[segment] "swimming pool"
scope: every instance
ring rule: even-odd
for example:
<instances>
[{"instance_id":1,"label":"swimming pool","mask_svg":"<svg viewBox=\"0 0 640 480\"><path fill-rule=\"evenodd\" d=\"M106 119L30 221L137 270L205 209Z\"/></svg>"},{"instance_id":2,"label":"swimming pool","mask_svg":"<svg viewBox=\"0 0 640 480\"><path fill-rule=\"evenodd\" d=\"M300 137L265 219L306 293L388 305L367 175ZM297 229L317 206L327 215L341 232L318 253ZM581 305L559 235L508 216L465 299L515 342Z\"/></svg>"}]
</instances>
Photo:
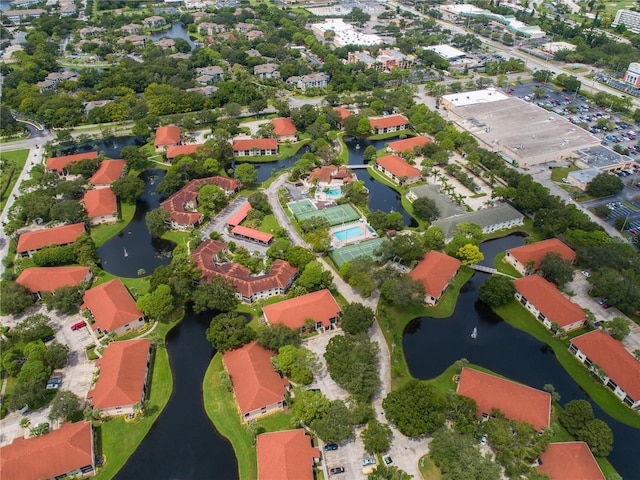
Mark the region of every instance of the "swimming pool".
<instances>
[{"instance_id":1,"label":"swimming pool","mask_svg":"<svg viewBox=\"0 0 640 480\"><path fill-rule=\"evenodd\" d=\"M334 188L330 189L323 192L328 196L338 196L342 194L342 190L339 188Z\"/></svg>"},{"instance_id":2,"label":"swimming pool","mask_svg":"<svg viewBox=\"0 0 640 480\"><path fill-rule=\"evenodd\" d=\"M359 226L355 226L357 227L352 227L344 230L333 232L333 234L337 239L341 241L345 241L349 239L352 239L356 237L363 236L363 229Z\"/></svg>"}]
</instances>

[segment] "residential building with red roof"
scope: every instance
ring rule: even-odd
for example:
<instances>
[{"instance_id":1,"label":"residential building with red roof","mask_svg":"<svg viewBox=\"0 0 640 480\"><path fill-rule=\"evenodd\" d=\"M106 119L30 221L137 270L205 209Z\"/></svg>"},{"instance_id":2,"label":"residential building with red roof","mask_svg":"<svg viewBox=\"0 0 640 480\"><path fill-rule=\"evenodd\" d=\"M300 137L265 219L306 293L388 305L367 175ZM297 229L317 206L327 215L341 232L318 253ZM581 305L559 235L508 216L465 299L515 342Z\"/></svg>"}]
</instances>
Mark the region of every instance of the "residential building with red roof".
<instances>
[{"instance_id":1,"label":"residential building with red roof","mask_svg":"<svg viewBox=\"0 0 640 480\"><path fill-rule=\"evenodd\" d=\"M51 245L60 246L68 245L74 243L85 230L84 223L72 224L26 232L20 235L17 246L17 253L23 256L31 256L37 251L43 248Z\"/></svg>"},{"instance_id":2,"label":"residential building with red roof","mask_svg":"<svg viewBox=\"0 0 640 480\"><path fill-rule=\"evenodd\" d=\"M414 183L420 179L421 174L421 170L409 164L402 158L396 155L387 155L377 159L375 163L375 168L400 185L405 185Z\"/></svg>"},{"instance_id":3,"label":"residential building with red roof","mask_svg":"<svg viewBox=\"0 0 640 480\"><path fill-rule=\"evenodd\" d=\"M31 293L39 297L44 293L50 293L63 286L73 286L78 285L82 282L89 283L92 277L91 271L89 267L73 266L62 266L60 267L30 267L23 270L16 280L16 282L22 285Z\"/></svg>"},{"instance_id":4,"label":"residential building with red roof","mask_svg":"<svg viewBox=\"0 0 640 480\"><path fill-rule=\"evenodd\" d=\"M432 250L426 254L409 274L414 281L420 281L423 285L425 292L425 303L429 305L435 305L439 300L444 292L459 270L461 265L461 261L442 253Z\"/></svg>"},{"instance_id":5,"label":"residential building with red roof","mask_svg":"<svg viewBox=\"0 0 640 480\"><path fill-rule=\"evenodd\" d=\"M297 276L298 269L285 261L278 259L273 262L269 271L261 275L252 275L249 269L237 263L228 262L220 263L221 255L226 249L226 243L214 240L207 239L198 246L191 254L197 267L202 271L202 276L207 282L214 276L220 276L232 282L237 291L236 296L243 302L248 303L286 293Z\"/></svg>"},{"instance_id":6,"label":"residential building with red roof","mask_svg":"<svg viewBox=\"0 0 640 480\"><path fill-rule=\"evenodd\" d=\"M202 220L204 214L196 211L198 194L199 189L204 185L215 185L221 188L227 196L236 192L240 187L240 183L238 180L221 176L214 176L192 180L181 189L159 204L170 216L169 223L171 228L177 230L189 230L195 228Z\"/></svg>"},{"instance_id":7,"label":"residential building with red roof","mask_svg":"<svg viewBox=\"0 0 640 480\"><path fill-rule=\"evenodd\" d=\"M317 179L320 184L333 185L342 185L353 182L357 179L351 170L345 166L326 165L319 167L312 170L309 175L307 181L310 183Z\"/></svg>"},{"instance_id":8,"label":"residential building with red roof","mask_svg":"<svg viewBox=\"0 0 640 480\"><path fill-rule=\"evenodd\" d=\"M304 429L289 430L259 434L256 439L258 474L257 480L314 480L313 470L315 463L321 459L320 449L312 447L311 437L307 435Z\"/></svg>"},{"instance_id":9,"label":"residential building with red roof","mask_svg":"<svg viewBox=\"0 0 640 480\"><path fill-rule=\"evenodd\" d=\"M526 275L538 269L541 261L548 253L556 253L560 255L563 260L571 262L575 260L576 254L573 250L557 238L550 239L525 245L507 250L504 260L515 268L521 275Z\"/></svg>"},{"instance_id":10,"label":"residential building with red roof","mask_svg":"<svg viewBox=\"0 0 640 480\"><path fill-rule=\"evenodd\" d=\"M95 408L99 408L103 415L109 416L134 414L134 405L144 403L147 392L147 381L150 368L151 344L149 338L136 339L109 343L102 356L94 363L99 369L98 379L93 389L88 392L87 397L88 402Z\"/></svg>"},{"instance_id":11,"label":"residential building with red roof","mask_svg":"<svg viewBox=\"0 0 640 480\"><path fill-rule=\"evenodd\" d=\"M118 213L118 208L117 197L110 188L103 188L99 189L88 190L85 194L81 202L84 204L87 215L92 225L117 221Z\"/></svg>"},{"instance_id":12,"label":"residential building with red roof","mask_svg":"<svg viewBox=\"0 0 640 480\"><path fill-rule=\"evenodd\" d=\"M304 328L307 324L307 319L312 319L315 323L315 329L322 331L327 330L336 325L339 319L341 313L341 309L328 289L321 290L286 300L263 307L263 314L266 321L271 324L282 323L288 327L293 329Z\"/></svg>"},{"instance_id":13,"label":"residential building with red roof","mask_svg":"<svg viewBox=\"0 0 640 480\"><path fill-rule=\"evenodd\" d=\"M121 335L127 332L144 326L144 315L137 307L135 301L123 283L118 279L114 279L90 289L84 292L82 310L87 309L91 311L94 320L92 327L98 336L110 334Z\"/></svg>"},{"instance_id":14,"label":"residential building with red roof","mask_svg":"<svg viewBox=\"0 0 640 480\"><path fill-rule=\"evenodd\" d=\"M416 148L421 148L428 143L432 143L430 139L424 136L416 136L388 143L387 150L396 154L402 156L405 151L409 150L414 153Z\"/></svg>"},{"instance_id":15,"label":"residential building with red roof","mask_svg":"<svg viewBox=\"0 0 640 480\"><path fill-rule=\"evenodd\" d=\"M405 116L397 114L398 115L392 115L381 117L370 117L369 119L372 130L372 134L375 135L399 131L407 129L409 125L409 121Z\"/></svg>"},{"instance_id":16,"label":"residential building with red roof","mask_svg":"<svg viewBox=\"0 0 640 480\"><path fill-rule=\"evenodd\" d=\"M334 111L338 112L339 116L340 116L339 121L340 126L343 126L344 124L345 119L351 115L352 113L350 110L344 107L340 106L332 108Z\"/></svg>"},{"instance_id":17,"label":"residential building with red roof","mask_svg":"<svg viewBox=\"0 0 640 480\"><path fill-rule=\"evenodd\" d=\"M239 225L237 225L231 229L231 235L240 239L264 245L269 245L273 240L273 235L252 228L246 227Z\"/></svg>"},{"instance_id":18,"label":"residential building with red roof","mask_svg":"<svg viewBox=\"0 0 640 480\"><path fill-rule=\"evenodd\" d=\"M560 443L550 443L545 451L539 456L537 468L539 472L547 475L550 480L605 480L606 478L599 466L588 446L585 442L562 442Z\"/></svg>"},{"instance_id":19,"label":"residential building with red roof","mask_svg":"<svg viewBox=\"0 0 640 480\"><path fill-rule=\"evenodd\" d=\"M284 118L277 118L271 119L271 123L273 124L274 128L274 132L277 136L279 142L291 141L294 142L298 139L296 134L297 130L291 118L286 117Z\"/></svg>"},{"instance_id":20,"label":"residential building with red roof","mask_svg":"<svg viewBox=\"0 0 640 480\"><path fill-rule=\"evenodd\" d=\"M197 149L204 144L190 144L188 145L182 145L168 146L166 154L167 160L171 161L180 155L190 155L197 152Z\"/></svg>"},{"instance_id":21,"label":"residential building with red roof","mask_svg":"<svg viewBox=\"0 0 640 480\"><path fill-rule=\"evenodd\" d=\"M96 188L104 188L109 187L111 183L121 178L123 175L126 164L126 160L121 160L105 160L101 162L98 169L94 175L89 179L89 183Z\"/></svg>"},{"instance_id":22,"label":"residential building with red roof","mask_svg":"<svg viewBox=\"0 0 640 480\"><path fill-rule=\"evenodd\" d=\"M531 423L537 431L550 426L551 402L551 394L543 391L470 368L464 367L460 375L460 379L457 388L458 393L474 400L478 407L477 417L489 418L493 409L498 409L507 419Z\"/></svg>"},{"instance_id":23,"label":"residential building with red roof","mask_svg":"<svg viewBox=\"0 0 640 480\"><path fill-rule=\"evenodd\" d=\"M0 448L0 470L3 479L20 480L28 480L57 478L95 475L95 464L93 434L91 422L78 422L76 423L63 423L59 428L41 436L30 438L18 437L10 444Z\"/></svg>"},{"instance_id":24,"label":"residential building with red roof","mask_svg":"<svg viewBox=\"0 0 640 480\"><path fill-rule=\"evenodd\" d=\"M244 203L227 219L226 224L229 226L234 227L240 225L246 218L249 212L252 208L251 204L248 201Z\"/></svg>"},{"instance_id":25,"label":"residential building with red roof","mask_svg":"<svg viewBox=\"0 0 640 480\"><path fill-rule=\"evenodd\" d=\"M569 331L579 328L583 325L586 319L586 315L579 305L572 302L561 293L554 285L538 275L531 275L515 280L514 285L516 289L515 297L522 305L550 330L555 322L559 328Z\"/></svg>"},{"instance_id":26,"label":"residential building with red roof","mask_svg":"<svg viewBox=\"0 0 640 480\"><path fill-rule=\"evenodd\" d=\"M156 153L157 152L165 152L169 147L174 146L181 145L182 141L180 129L177 125L171 125L167 126L162 126L157 128L154 143Z\"/></svg>"},{"instance_id":27,"label":"residential building with red roof","mask_svg":"<svg viewBox=\"0 0 640 480\"><path fill-rule=\"evenodd\" d=\"M71 164L78 161L86 159L96 159L98 154L95 150L91 152L88 152L64 156L48 158L46 162L46 168L51 171L53 171L61 175L68 175L67 167Z\"/></svg>"},{"instance_id":28,"label":"residential building with red roof","mask_svg":"<svg viewBox=\"0 0 640 480\"><path fill-rule=\"evenodd\" d=\"M224 351L223 361L232 383L235 397L240 413L242 422L248 422L267 414L282 410L285 404L285 396L289 382L286 378L282 378L274 369L270 359L276 354L254 341L237 349Z\"/></svg>"},{"instance_id":29,"label":"residential building with red roof","mask_svg":"<svg viewBox=\"0 0 640 480\"><path fill-rule=\"evenodd\" d=\"M234 156L255 156L278 155L278 142L276 138L264 138L262 139L234 139L232 146Z\"/></svg>"},{"instance_id":30,"label":"residential building with red roof","mask_svg":"<svg viewBox=\"0 0 640 480\"><path fill-rule=\"evenodd\" d=\"M612 390L614 394L630 407L640 411L640 362L624 348L623 344L600 330L595 330L571 339L569 349L574 355L590 369L597 365L597 374L604 384Z\"/></svg>"}]
</instances>

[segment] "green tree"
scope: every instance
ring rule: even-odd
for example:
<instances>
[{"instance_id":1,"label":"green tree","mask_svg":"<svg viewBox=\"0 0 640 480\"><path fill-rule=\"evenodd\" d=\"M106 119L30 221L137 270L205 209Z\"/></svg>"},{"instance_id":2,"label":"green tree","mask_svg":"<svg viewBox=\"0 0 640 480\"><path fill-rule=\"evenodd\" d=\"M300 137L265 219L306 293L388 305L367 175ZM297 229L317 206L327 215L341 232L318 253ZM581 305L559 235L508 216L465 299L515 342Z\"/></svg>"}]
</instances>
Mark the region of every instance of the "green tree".
<instances>
[{"instance_id":1,"label":"green tree","mask_svg":"<svg viewBox=\"0 0 640 480\"><path fill-rule=\"evenodd\" d=\"M34 303L34 299L33 297L24 286L13 281L4 280L0 282L0 297L3 299L0 302L0 312L4 315L17 315Z\"/></svg>"},{"instance_id":2,"label":"green tree","mask_svg":"<svg viewBox=\"0 0 640 480\"><path fill-rule=\"evenodd\" d=\"M51 220L66 223L76 223L84 221L86 215L84 206L79 202L75 200L64 200L58 203L57 203L51 207L50 216Z\"/></svg>"},{"instance_id":3,"label":"green tree","mask_svg":"<svg viewBox=\"0 0 640 480\"><path fill-rule=\"evenodd\" d=\"M313 373L318 362L317 356L312 352L305 348L301 348L291 345L285 345L280 347L276 356L271 359L275 369L287 377L293 382L297 384L308 385L312 383L313 379Z\"/></svg>"},{"instance_id":4,"label":"green tree","mask_svg":"<svg viewBox=\"0 0 640 480\"><path fill-rule=\"evenodd\" d=\"M629 321L621 317L615 317L614 319L606 323L606 326L609 331L610 335L617 340L621 341L630 334L630 328Z\"/></svg>"},{"instance_id":5,"label":"green tree","mask_svg":"<svg viewBox=\"0 0 640 480\"><path fill-rule=\"evenodd\" d=\"M367 146L363 154L363 158L365 162L369 162L376 159L377 155L376 147L372 145L368 145L370 146Z\"/></svg>"},{"instance_id":6,"label":"green tree","mask_svg":"<svg viewBox=\"0 0 640 480\"><path fill-rule=\"evenodd\" d=\"M273 351L277 351L282 347L289 345L299 347L301 342L299 331L296 329L291 328L282 323L277 323L273 325L269 324L264 324L257 328L257 341L264 347Z\"/></svg>"},{"instance_id":7,"label":"green tree","mask_svg":"<svg viewBox=\"0 0 640 480\"><path fill-rule=\"evenodd\" d=\"M192 296L194 312L199 313L209 310L226 311L232 310L238 305L239 301L236 296L237 290L231 281L219 276L212 276L209 282L200 282L193 291Z\"/></svg>"},{"instance_id":8,"label":"green tree","mask_svg":"<svg viewBox=\"0 0 640 480\"><path fill-rule=\"evenodd\" d=\"M476 264L480 262L484 259L484 255L480 250L478 246L470 243L467 243L458 249L456 253L456 257L461 260L463 265L471 265Z\"/></svg>"},{"instance_id":9,"label":"green tree","mask_svg":"<svg viewBox=\"0 0 640 480\"><path fill-rule=\"evenodd\" d=\"M327 408L322 416L313 420L310 425L311 429L315 431L319 438L325 442L334 442L338 443L349 439L353 437L353 428L350 422L350 412L343 400L335 400L330 402Z\"/></svg>"},{"instance_id":10,"label":"green tree","mask_svg":"<svg viewBox=\"0 0 640 480\"><path fill-rule=\"evenodd\" d=\"M513 300L516 291L512 280L508 277L501 275L492 275L489 279L484 281L480 287L478 293L479 299L488 305L494 308L504 305Z\"/></svg>"},{"instance_id":11,"label":"green tree","mask_svg":"<svg viewBox=\"0 0 640 480\"><path fill-rule=\"evenodd\" d=\"M360 303L353 302L348 304L342 309L341 324L343 330L350 334L355 335L363 333L367 333L373 324L374 320L374 313L372 309Z\"/></svg>"},{"instance_id":12,"label":"green tree","mask_svg":"<svg viewBox=\"0 0 640 480\"><path fill-rule=\"evenodd\" d=\"M434 200L430 198L426 197L422 197L415 199L412 205L414 215L418 218L429 222L433 222L435 220L440 217L440 212Z\"/></svg>"},{"instance_id":13,"label":"green tree","mask_svg":"<svg viewBox=\"0 0 640 480\"><path fill-rule=\"evenodd\" d=\"M545 279L554 283L561 287L573 279L574 271L570 261L565 261L559 253L555 252L547 252L541 261L540 260L539 270L543 275Z\"/></svg>"},{"instance_id":14,"label":"green tree","mask_svg":"<svg viewBox=\"0 0 640 480\"><path fill-rule=\"evenodd\" d=\"M113 181L110 187L113 192L122 202L134 204L136 200L144 191L144 183L142 179L132 176L124 176L126 177Z\"/></svg>"},{"instance_id":15,"label":"green tree","mask_svg":"<svg viewBox=\"0 0 640 480\"><path fill-rule=\"evenodd\" d=\"M260 211L266 214L270 213L271 209L268 200L267 195L262 192L253 192L248 198L249 203L250 203L252 208Z\"/></svg>"},{"instance_id":16,"label":"green tree","mask_svg":"<svg viewBox=\"0 0 640 480\"><path fill-rule=\"evenodd\" d=\"M68 358L69 348L67 345L56 342L52 342L46 349L45 360L46 364L54 368L61 368L65 366Z\"/></svg>"},{"instance_id":17,"label":"green tree","mask_svg":"<svg viewBox=\"0 0 640 480\"><path fill-rule=\"evenodd\" d=\"M380 464L372 473L367 476L368 480L411 480L413 477L397 467L398 466L389 466Z\"/></svg>"},{"instance_id":18,"label":"green tree","mask_svg":"<svg viewBox=\"0 0 640 480\"><path fill-rule=\"evenodd\" d=\"M296 421L308 426L316 419L321 418L329 408L330 402L320 391L314 390L306 390L302 388L296 388L294 391L295 395L291 409L291 414Z\"/></svg>"},{"instance_id":19,"label":"green tree","mask_svg":"<svg viewBox=\"0 0 640 480\"><path fill-rule=\"evenodd\" d=\"M613 434L610 428L604 421L597 419L593 419L586 422L582 428L577 432L576 437L578 440L586 442L593 454L598 457L606 457L611 451L613 447L613 443L614 439Z\"/></svg>"},{"instance_id":20,"label":"green tree","mask_svg":"<svg viewBox=\"0 0 640 480\"><path fill-rule=\"evenodd\" d=\"M316 258L316 255L308 249L304 247L300 246L294 246L286 253L286 260L293 265L298 267L301 271L303 269Z\"/></svg>"},{"instance_id":21,"label":"green tree","mask_svg":"<svg viewBox=\"0 0 640 480\"><path fill-rule=\"evenodd\" d=\"M49 310L57 310L63 313L69 314L77 312L79 307L83 303L84 285L70 285L60 287L52 293L45 294L43 297L43 301Z\"/></svg>"},{"instance_id":22,"label":"green tree","mask_svg":"<svg viewBox=\"0 0 640 480\"><path fill-rule=\"evenodd\" d=\"M363 431L361 435L364 444L365 452L381 453L386 451L389 449L392 432L389 426L378 421L374 418L367 423L367 428Z\"/></svg>"},{"instance_id":23,"label":"green tree","mask_svg":"<svg viewBox=\"0 0 640 480\"><path fill-rule=\"evenodd\" d=\"M589 402L585 400L572 400L566 404L558 417L559 421L567 430L571 435L576 436L577 434L587 423L595 418L593 412L592 408Z\"/></svg>"},{"instance_id":24,"label":"green tree","mask_svg":"<svg viewBox=\"0 0 640 480\"><path fill-rule=\"evenodd\" d=\"M423 237L423 242L425 246L428 250L436 250L441 251L445 244L445 236L443 231L441 227L435 226L431 226L424 232Z\"/></svg>"},{"instance_id":25,"label":"green tree","mask_svg":"<svg viewBox=\"0 0 640 480\"><path fill-rule=\"evenodd\" d=\"M331 272L327 270L324 270L321 263L317 261L310 261L304 268L300 276L296 282L296 284L304 288L309 292L321 290L327 288L333 288L333 276Z\"/></svg>"},{"instance_id":26,"label":"green tree","mask_svg":"<svg viewBox=\"0 0 640 480\"><path fill-rule=\"evenodd\" d=\"M37 313L29 316L14 326L9 332L9 336L17 341L22 341L26 343L36 341L54 333L52 328L47 324L52 320L46 315L41 313Z\"/></svg>"},{"instance_id":27,"label":"green tree","mask_svg":"<svg viewBox=\"0 0 640 480\"><path fill-rule=\"evenodd\" d=\"M624 184L620 178L615 175L608 173L601 173L594 178L587 186L587 192L594 197L603 197L617 194L624 188Z\"/></svg>"},{"instance_id":28,"label":"green tree","mask_svg":"<svg viewBox=\"0 0 640 480\"><path fill-rule=\"evenodd\" d=\"M54 420L70 421L77 417L81 410L80 405L80 398L73 392L66 390L59 390L51 403L51 409L48 418L53 421Z\"/></svg>"},{"instance_id":29,"label":"green tree","mask_svg":"<svg viewBox=\"0 0 640 480\"><path fill-rule=\"evenodd\" d=\"M150 318L159 320L168 315L174 310L174 299L170 286L165 284L160 284L155 290L150 293L143 295L137 300L136 305L144 314Z\"/></svg>"},{"instance_id":30,"label":"green tree","mask_svg":"<svg viewBox=\"0 0 640 480\"><path fill-rule=\"evenodd\" d=\"M154 237L159 238L168 230L167 223L170 217L168 212L165 211L161 206L148 212L145 217L145 223L150 234Z\"/></svg>"},{"instance_id":31,"label":"green tree","mask_svg":"<svg viewBox=\"0 0 640 480\"><path fill-rule=\"evenodd\" d=\"M424 303L425 293L423 282L414 280L408 275L403 274L397 277L392 277L384 281L380 288L381 297L392 305L409 307L412 306L420 306Z\"/></svg>"},{"instance_id":32,"label":"green tree","mask_svg":"<svg viewBox=\"0 0 640 480\"><path fill-rule=\"evenodd\" d=\"M236 167L235 172L235 178L239 180L243 185L249 188L255 185L258 178L258 174L257 170L254 166L249 163L242 163Z\"/></svg>"},{"instance_id":33,"label":"green tree","mask_svg":"<svg viewBox=\"0 0 640 480\"><path fill-rule=\"evenodd\" d=\"M77 238L73 245L73 249L76 262L81 265L94 266L101 262L97 252L97 248L93 239L88 233L84 233Z\"/></svg>"},{"instance_id":34,"label":"green tree","mask_svg":"<svg viewBox=\"0 0 640 480\"><path fill-rule=\"evenodd\" d=\"M500 466L481 454L473 437L445 429L441 429L434 433L430 448L430 456L442 472L443 479L462 480L497 480L501 478Z\"/></svg>"},{"instance_id":35,"label":"green tree","mask_svg":"<svg viewBox=\"0 0 640 480\"><path fill-rule=\"evenodd\" d=\"M248 326L247 318L235 312L230 312L217 315L212 320L209 327L206 332L206 337L212 344L217 351L222 352L231 349L238 348L254 340L256 335L255 330Z\"/></svg>"},{"instance_id":36,"label":"green tree","mask_svg":"<svg viewBox=\"0 0 640 480\"><path fill-rule=\"evenodd\" d=\"M400 432L409 437L418 437L425 434L431 434L445 424L447 404L446 397L433 385L426 384L418 380L411 380L399 388L389 393L382 403L387 418Z\"/></svg>"},{"instance_id":37,"label":"green tree","mask_svg":"<svg viewBox=\"0 0 640 480\"><path fill-rule=\"evenodd\" d=\"M205 184L198 190L198 205L209 214L212 215L218 212L227 205L228 200L223 189L216 185Z\"/></svg>"}]
</instances>

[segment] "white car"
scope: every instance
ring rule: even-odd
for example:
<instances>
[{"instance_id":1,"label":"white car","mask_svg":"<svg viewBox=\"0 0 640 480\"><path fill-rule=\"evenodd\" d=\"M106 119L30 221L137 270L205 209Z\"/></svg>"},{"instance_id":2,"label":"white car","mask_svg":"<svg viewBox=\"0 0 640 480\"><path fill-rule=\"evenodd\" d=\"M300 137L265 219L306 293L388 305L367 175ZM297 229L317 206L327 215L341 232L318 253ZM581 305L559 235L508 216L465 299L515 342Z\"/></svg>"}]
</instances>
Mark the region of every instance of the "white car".
<instances>
[{"instance_id":1,"label":"white car","mask_svg":"<svg viewBox=\"0 0 640 480\"><path fill-rule=\"evenodd\" d=\"M486 435L488 434L484 434L481 439L480 442L480 446L482 446L486 445L488 436Z\"/></svg>"},{"instance_id":2,"label":"white car","mask_svg":"<svg viewBox=\"0 0 640 480\"><path fill-rule=\"evenodd\" d=\"M587 271L581 271L581 273L584 277L588 278L591 277L591 273Z\"/></svg>"}]
</instances>

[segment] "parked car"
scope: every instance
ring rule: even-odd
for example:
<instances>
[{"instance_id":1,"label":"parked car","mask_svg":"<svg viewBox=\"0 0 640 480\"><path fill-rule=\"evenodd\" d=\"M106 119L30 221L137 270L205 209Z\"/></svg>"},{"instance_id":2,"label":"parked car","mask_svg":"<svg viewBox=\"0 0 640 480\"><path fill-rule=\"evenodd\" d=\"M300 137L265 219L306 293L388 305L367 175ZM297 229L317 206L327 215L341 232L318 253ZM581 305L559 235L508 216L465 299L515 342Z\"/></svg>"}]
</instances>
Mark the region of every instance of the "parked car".
<instances>
[{"instance_id":1,"label":"parked car","mask_svg":"<svg viewBox=\"0 0 640 480\"><path fill-rule=\"evenodd\" d=\"M46 389L58 389L62 383L62 379L60 378L52 378L48 380L46 385Z\"/></svg>"},{"instance_id":2,"label":"parked car","mask_svg":"<svg viewBox=\"0 0 640 480\"><path fill-rule=\"evenodd\" d=\"M344 473L345 471L344 467L340 466L341 467L335 467L330 469L330 474L334 475Z\"/></svg>"},{"instance_id":3,"label":"parked car","mask_svg":"<svg viewBox=\"0 0 640 480\"><path fill-rule=\"evenodd\" d=\"M393 462L392 458L388 455L384 455L382 458L384 463L388 466L393 464Z\"/></svg>"},{"instance_id":4,"label":"parked car","mask_svg":"<svg viewBox=\"0 0 640 480\"><path fill-rule=\"evenodd\" d=\"M376 464L376 459L372 457L370 457L362 460L362 464L363 466L374 465Z\"/></svg>"},{"instance_id":5,"label":"parked car","mask_svg":"<svg viewBox=\"0 0 640 480\"><path fill-rule=\"evenodd\" d=\"M327 451L334 451L338 449L338 445L334 443L329 443L324 446L324 450Z\"/></svg>"},{"instance_id":6,"label":"parked car","mask_svg":"<svg viewBox=\"0 0 640 480\"><path fill-rule=\"evenodd\" d=\"M603 305L607 304L608 300L607 298L603 298L598 301L599 305Z\"/></svg>"},{"instance_id":7,"label":"parked car","mask_svg":"<svg viewBox=\"0 0 640 480\"><path fill-rule=\"evenodd\" d=\"M55 339L55 336L53 335L48 335L41 339L45 343L47 343Z\"/></svg>"},{"instance_id":8,"label":"parked car","mask_svg":"<svg viewBox=\"0 0 640 480\"><path fill-rule=\"evenodd\" d=\"M86 326L87 325L85 321L83 320L74 324L70 327L72 331L75 331Z\"/></svg>"},{"instance_id":9,"label":"parked car","mask_svg":"<svg viewBox=\"0 0 640 480\"><path fill-rule=\"evenodd\" d=\"M591 273L587 271L581 271L581 273L584 277L588 278L591 277Z\"/></svg>"},{"instance_id":10,"label":"parked car","mask_svg":"<svg viewBox=\"0 0 640 480\"><path fill-rule=\"evenodd\" d=\"M484 434L481 439L480 442L480 446L482 446L486 445L488 436L486 435L488 434Z\"/></svg>"}]
</instances>

